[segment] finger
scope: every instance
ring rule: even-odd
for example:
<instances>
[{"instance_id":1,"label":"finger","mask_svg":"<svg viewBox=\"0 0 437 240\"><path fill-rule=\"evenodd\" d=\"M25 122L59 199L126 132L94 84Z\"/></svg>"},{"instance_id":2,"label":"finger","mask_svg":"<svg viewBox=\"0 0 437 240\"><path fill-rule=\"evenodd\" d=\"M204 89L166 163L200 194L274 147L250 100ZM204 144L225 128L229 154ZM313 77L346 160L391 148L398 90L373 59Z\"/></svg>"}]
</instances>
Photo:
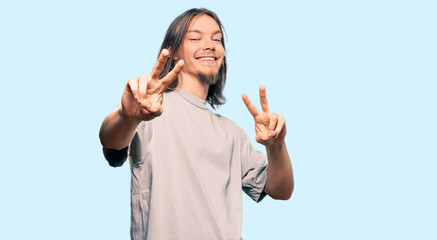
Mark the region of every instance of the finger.
<instances>
[{"instance_id":1,"label":"finger","mask_svg":"<svg viewBox=\"0 0 437 240\"><path fill-rule=\"evenodd\" d=\"M149 111L152 114L157 116L161 115L163 111L162 109L162 105L159 103L155 102L148 105L150 106L146 108L148 112Z\"/></svg>"},{"instance_id":2,"label":"finger","mask_svg":"<svg viewBox=\"0 0 437 240\"><path fill-rule=\"evenodd\" d=\"M278 122L278 115L276 113L272 113L274 114L271 114L269 122L269 130L270 130L274 131Z\"/></svg>"},{"instance_id":3,"label":"finger","mask_svg":"<svg viewBox=\"0 0 437 240\"><path fill-rule=\"evenodd\" d=\"M154 66L150 75L151 78L154 79L158 79L160 74L164 68L164 67L169 55L169 51L167 49L163 49L160 54L157 61Z\"/></svg>"},{"instance_id":4,"label":"finger","mask_svg":"<svg viewBox=\"0 0 437 240\"><path fill-rule=\"evenodd\" d=\"M264 124L260 123L256 123L255 126L256 133L257 132L261 133L265 134L263 133L267 134L268 132L268 130Z\"/></svg>"},{"instance_id":5,"label":"finger","mask_svg":"<svg viewBox=\"0 0 437 240\"><path fill-rule=\"evenodd\" d=\"M280 135L281 131L283 131L285 125L285 121L284 117L280 116L278 118L278 122L276 127L275 129L275 133L276 137Z\"/></svg>"},{"instance_id":6,"label":"finger","mask_svg":"<svg viewBox=\"0 0 437 240\"><path fill-rule=\"evenodd\" d=\"M127 86L128 84L128 88L131 92L133 96L137 101L138 99L138 79L135 79L133 78L129 80Z\"/></svg>"},{"instance_id":7,"label":"finger","mask_svg":"<svg viewBox=\"0 0 437 240\"><path fill-rule=\"evenodd\" d=\"M165 77L161 79L161 83L165 86L164 90L176 79L178 75L182 70L184 65L184 61L183 60L179 60L175 66Z\"/></svg>"},{"instance_id":8,"label":"finger","mask_svg":"<svg viewBox=\"0 0 437 240\"><path fill-rule=\"evenodd\" d=\"M269 112L268 103L266 95L266 90L265 86L261 86L259 89L260 101L263 113L264 112Z\"/></svg>"},{"instance_id":9,"label":"finger","mask_svg":"<svg viewBox=\"0 0 437 240\"><path fill-rule=\"evenodd\" d=\"M149 109L151 105L149 101L145 100L144 99L141 103L141 106L146 109Z\"/></svg>"},{"instance_id":10,"label":"finger","mask_svg":"<svg viewBox=\"0 0 437 240\"><path fill-rule=\"evenodd\" d=\"M147 84L147 76L145 75L141 75L139 78L138 82L139 86L138 85L139 90L138 91L139 95L138 97L138 101L141 102L146 98Z\"/></svg>"},{"instance_id":11,"label":"finger","mask_svg":"<svg viewBox=\"0 0 437 240\"><path fill-rule=\"evenodd\" d=\"M274 140L266 133L260 133L256 135L256 141L264 145L268 145Z\"/></svg>"},{"instance_id":12,"label":"finger","mask_svg":"<svg viewBox=\"0 0 437 240\"><path fill-rule=\"evenodd\" d=\"M255 118L259 113L255 106L253 105L246 94L244 94L243 93L242 98L248 110L252 115Z\"/></svg>"}]
</instances>

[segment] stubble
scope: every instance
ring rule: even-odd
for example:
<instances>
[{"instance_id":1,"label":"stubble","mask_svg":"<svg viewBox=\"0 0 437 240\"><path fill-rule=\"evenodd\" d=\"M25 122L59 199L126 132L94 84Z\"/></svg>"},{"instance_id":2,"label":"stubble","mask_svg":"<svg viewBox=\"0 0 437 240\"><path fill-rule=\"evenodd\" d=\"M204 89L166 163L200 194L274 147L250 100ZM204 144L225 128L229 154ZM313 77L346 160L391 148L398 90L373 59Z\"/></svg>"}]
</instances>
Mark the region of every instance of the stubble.
<instances>
[{"instance_id":1,"label":"stubble","mask_svg":"<svg viewBox=\"0 0 437 240\"><path fill-rule=\"evenodd\" d=\"M207 85L212 85L216 83L217 83L218 79L218 74L208 74L198 73L198 79L203 83Z\"/></svg>"}]
</instances>

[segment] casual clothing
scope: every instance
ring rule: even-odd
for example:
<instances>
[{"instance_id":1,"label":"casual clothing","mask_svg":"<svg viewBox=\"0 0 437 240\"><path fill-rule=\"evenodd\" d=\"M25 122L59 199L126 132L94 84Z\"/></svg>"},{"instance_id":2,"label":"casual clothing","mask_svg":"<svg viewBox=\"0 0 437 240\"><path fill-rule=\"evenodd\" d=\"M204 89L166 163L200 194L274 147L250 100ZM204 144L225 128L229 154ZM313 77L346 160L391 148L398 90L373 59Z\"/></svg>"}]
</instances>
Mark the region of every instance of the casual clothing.
<instances>
[{"instance_id":1,"label":"casual clothing","mask_svg":"<svg viewBox=\"0 0 437 240\"><path fill-rule=\"evenodd\" d=\"M131 169L131 238L135 240L198 239L240 239L242 219L242 189L255 201L261 201L264 196L263 190L267 176L267 159L265 155L255 150L251 144L246 133L233 122L210 111L206 106L206 102L180 89L164 94L162 115L150 121L145 121L140 124L128 150Z\"/></svg>"}]
</instances>

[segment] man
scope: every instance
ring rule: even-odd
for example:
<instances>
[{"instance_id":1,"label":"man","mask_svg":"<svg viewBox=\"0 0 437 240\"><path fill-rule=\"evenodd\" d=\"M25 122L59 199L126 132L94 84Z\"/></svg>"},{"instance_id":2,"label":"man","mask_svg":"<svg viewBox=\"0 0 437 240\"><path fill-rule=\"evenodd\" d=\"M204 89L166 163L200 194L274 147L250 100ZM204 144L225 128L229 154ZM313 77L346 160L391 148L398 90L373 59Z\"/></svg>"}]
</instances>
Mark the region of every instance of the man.
<instances>
[{"instance_id":1,"label":"man","mask_svg":"<svg viewBox=\"0 0 437 240\"><path fill-rule=\"evenodd\" d=\"M131 167L131 239L241 239L242 205L242 189L256 201L260 201L267 194L276 199L289 199L294 187L292 168L285 144L286 127L284 118L269 111L264 87L260 87L261 112L252 104L247 96L243 94L243 100L255 120L256 140L266 146L267 157L253 148L245 132L231 121L210 111L206 106L206 101L214 108L224 103L222 92L226 77L226 62L224 40L221 22L214 13L206 9L191 9L183 13L172 22L165 37L158 60L150 74L129 80L121 99L121 105L104 119L100 132L100 137L105 156L111 166L121 166L129 154Z\"/></svg>"}]
</instances>

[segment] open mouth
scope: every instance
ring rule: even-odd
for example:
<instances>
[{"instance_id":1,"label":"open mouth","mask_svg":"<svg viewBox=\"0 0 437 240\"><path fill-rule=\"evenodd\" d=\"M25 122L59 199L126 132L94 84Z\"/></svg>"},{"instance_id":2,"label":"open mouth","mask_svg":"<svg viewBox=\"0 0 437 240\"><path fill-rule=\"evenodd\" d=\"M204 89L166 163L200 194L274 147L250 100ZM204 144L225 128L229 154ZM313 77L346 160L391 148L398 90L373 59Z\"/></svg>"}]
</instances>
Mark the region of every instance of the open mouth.
<instances>
[{"instance_id":1,"label":"open mouth","mask_svg":"<svg viewBox=\"0 0 437 240\"><path fill-rule=\"evenodd\" d=\"M210 56L206 56L204 57L200 57L196 58L197 60L202 61L216 61L217 59L216 57Z\"/></svg>"}]
</instances>

